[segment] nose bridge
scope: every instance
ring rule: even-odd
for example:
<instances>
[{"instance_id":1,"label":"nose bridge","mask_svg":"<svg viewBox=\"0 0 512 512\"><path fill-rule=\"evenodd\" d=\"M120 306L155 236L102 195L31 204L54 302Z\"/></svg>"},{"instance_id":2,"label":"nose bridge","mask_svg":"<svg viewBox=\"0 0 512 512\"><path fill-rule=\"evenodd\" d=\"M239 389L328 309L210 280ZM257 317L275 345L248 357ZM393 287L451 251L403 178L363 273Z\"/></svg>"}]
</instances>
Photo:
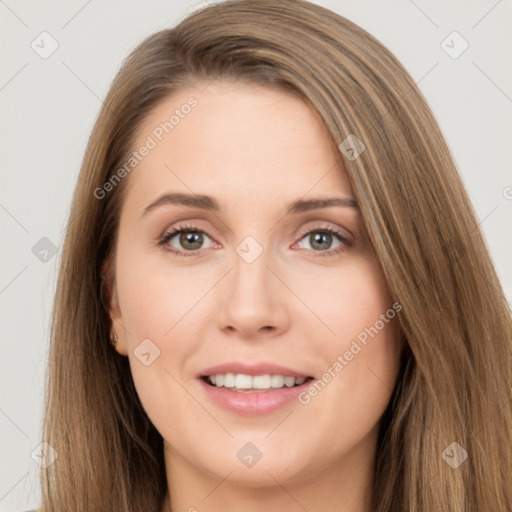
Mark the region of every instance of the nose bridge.
<instances>
[{"instance_id":1,"label":"nose bridge","mask_svg":"<svg viewBox=\"0 0 512 512\"><path fill-rule=\"evenodd\" d=\"M245 295L256 295L262 298L270 299L270 293L265 293L270 290L271 286L269 282L272 276L268 268L272 256L269 250L253 236L249 235L242 240L235 249L234 266L232 278L233 280L233 290L237 295L241 295L240 300ZM255 300L254 296L251 300Z\"/></svg>"},{"instance_id":2,"label":"nose bridge","mask_svg":"<svg viewBox=\"0 0 512 512\"><path fill-rule=\"evenodd\" d=\"M219 315L219 320L224 328L228 326L242 332L246 335L255 332L264 327L278 327L283 321L283 308L275 277L268 267L272 267L272 255L254 236L247 236L236 246L233 258L233 267L225 289L226 293L222 301L222 310Z\"/></svg>"}]
</instances>

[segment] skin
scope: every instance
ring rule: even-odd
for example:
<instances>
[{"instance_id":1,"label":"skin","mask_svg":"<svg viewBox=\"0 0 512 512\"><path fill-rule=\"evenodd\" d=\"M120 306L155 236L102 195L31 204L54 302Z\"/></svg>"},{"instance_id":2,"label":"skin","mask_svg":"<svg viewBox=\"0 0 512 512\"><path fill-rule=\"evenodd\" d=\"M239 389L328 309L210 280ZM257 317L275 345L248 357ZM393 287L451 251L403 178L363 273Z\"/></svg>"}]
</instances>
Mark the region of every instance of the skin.
<instances>
[{"instance_id":1,"label":"skin","mask_svg":"<svg viewBox=\"0 0 512 512\"><path fill-rule=\"evenodd\" d=\"M230 361L273 362L320 378L363 330L373 325L393 305L381 269L366 237L357 208L335 206L289 215L284 205L301 198L354 197L339 154L319 116L304 103L290 94L252 84L218 80L174 93L149 114L138 133L134 148L140 148L152 130L194 95L199 103L131 172L121 215L114 265L110 316L119 340L115 350L128 357L136 389L147 414L164 439L168 492L163 510L184 511L298 511L370 511L378 427L397 378L399 354L397 319L387 322L374 338L306 405L295 401L272 413L249 417L226 411L208 399L196 377L203 368ZM204 241L194 256L180 256L157 244L160 237L182 221L202 231ZM163 205L142 216L143 209L166 191L212 195L222 205L216 213L180 205ZM251 265L238 255L235 248L249 235L265 250ZM149 366L143 365L133 352L144 339L150 339L161 353ZM249 441L263 453L261 459L249 469L235 455ZM321 245L313 237L327 227L339 230L351 243L350 247L333 236ZM165 245L183 253L195 248L177 235Z\"/></svg>"}]
</instances>

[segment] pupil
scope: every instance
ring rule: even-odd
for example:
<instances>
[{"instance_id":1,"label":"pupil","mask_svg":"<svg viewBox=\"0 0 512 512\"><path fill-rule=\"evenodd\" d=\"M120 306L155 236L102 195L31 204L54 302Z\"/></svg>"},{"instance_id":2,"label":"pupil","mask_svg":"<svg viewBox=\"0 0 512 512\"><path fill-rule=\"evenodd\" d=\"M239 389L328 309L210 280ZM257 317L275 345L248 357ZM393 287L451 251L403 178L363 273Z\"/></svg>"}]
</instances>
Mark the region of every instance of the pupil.
<instances>
[{"instance_id":1,"label":"pupil","mask_svg":"<svg viewBox=\"0 0 512 512\"><path fill-rule=\"evenodd\" d=\"M202 244L202 235L198 232L186 232L181 235L180 243L184 246L182 247L187 247L188 242L192 245L187 248L193 249L192 250L200 248Z\"/></svg>"},{"instance_id":2,"label":"pupil","mask_svg":"<svg viewBox=\"0 0 512 512\"><path fill-rule=\"evenodd\" d=\"M318 242L320 245L319 249L327 249L330 245L332 235L331 235L327 233L317 233L312 235L311 236L314 242L310 242L312 247L315 248L315 244ZM324 243L321 242L323 241Z\"/></svg>"}]
</instances>

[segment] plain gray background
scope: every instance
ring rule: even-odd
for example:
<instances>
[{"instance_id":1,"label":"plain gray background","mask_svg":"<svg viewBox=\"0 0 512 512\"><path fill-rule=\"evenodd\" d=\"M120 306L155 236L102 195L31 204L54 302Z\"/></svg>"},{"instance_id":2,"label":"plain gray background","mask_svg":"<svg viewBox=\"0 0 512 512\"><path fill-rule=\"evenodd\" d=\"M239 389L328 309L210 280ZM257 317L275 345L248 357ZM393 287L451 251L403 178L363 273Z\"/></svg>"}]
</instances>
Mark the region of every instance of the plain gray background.
<instances>
[{"instance_id":1,"label":"plain gray background","mask_svg":"<svg viewBox=\"0 0 512 512\"><path fill-rule=\"evenodd\" d=\"M30 456L41 442L42 400L47 358L49 325L56 275L70 202L88 137L111 80L128 53L149 34L171 26L207 1L165 1L75 0L64 3L0 0L2 64L0 75L1 149L0 220L2 231L0 290L1 317L0 472L0 511L25 510L40 503L38 472L40 468ZM511 0L451 1L404 0L372 1L367 0L315 1L349 18L373 34L402 61L427 99L450 146L476 210L492 256L510 302L512 295L512 253L511 230L512 200L511 149L512 71ZM53 54L43 59L39 52L51 50L52 38L59 45ZM452 58L464 45L455 31L470 45L458 58ZM57 253L42 255L41 248L51 248L53 244Z\"/></svg>"}]
</instances>

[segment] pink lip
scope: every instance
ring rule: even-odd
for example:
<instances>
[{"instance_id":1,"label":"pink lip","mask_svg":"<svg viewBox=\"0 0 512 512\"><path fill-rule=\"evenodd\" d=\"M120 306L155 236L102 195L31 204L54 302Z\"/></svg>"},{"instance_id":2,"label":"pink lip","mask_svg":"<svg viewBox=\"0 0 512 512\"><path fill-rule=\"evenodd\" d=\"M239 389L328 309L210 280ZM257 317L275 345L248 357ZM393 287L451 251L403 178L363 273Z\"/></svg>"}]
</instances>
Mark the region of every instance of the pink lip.
<instances>
[{"instance_id":1,"label":"pink lip","mask_svg":"<svg viewBox=\"0 0 512 512\"><path fill-rule=\"evenodd\" d=\"M238 374L236 373L255 376L256 375L267 375L265 374L276 375L289 376L297 378L306 377L310 376L279 365L264 362L250 365L238 362L230 362L211 367L206 369L199 374L198 377L210 376L211 375L231 373Z\"/></svg>"},{"instance_id":2,"label":"pink lip","mask_svg":"<svg viewBox=\"0 0 512 512\"><path fill-rule=\"evenodd\" d=\"M269 390L263 390L259 392L241 392L233 391L228 388L209 385L206 381L205 377L213 375L230 373L252 375L280 375L298 378L311 376L280 365L263 362L255 364L249 364L238 362L230 362L207 368L198 375L200 386L211 400L223 408L236 413L249 416L268 414L296 400L298 396L310 383L311 379L306 380L302 385Z\"/></svg>"},{"instance_id":3,"label":"pink lip","mask_svg":"<svg viewBox=\"0 0 512 512\"><path fill-rule=\"evenodd\" d=\"M202 389L205 393L214 403L227 410L241 415L252 416L268 414L281 408L290 403L298 400L298 395L306 389L312 381L311 379L306 380L302 385L289 388L285 387L268 391L254 392L247 393L234 391L224 387L216 387L208 384L204 378L197 379Z\"/></svg>"}]
</instances>

